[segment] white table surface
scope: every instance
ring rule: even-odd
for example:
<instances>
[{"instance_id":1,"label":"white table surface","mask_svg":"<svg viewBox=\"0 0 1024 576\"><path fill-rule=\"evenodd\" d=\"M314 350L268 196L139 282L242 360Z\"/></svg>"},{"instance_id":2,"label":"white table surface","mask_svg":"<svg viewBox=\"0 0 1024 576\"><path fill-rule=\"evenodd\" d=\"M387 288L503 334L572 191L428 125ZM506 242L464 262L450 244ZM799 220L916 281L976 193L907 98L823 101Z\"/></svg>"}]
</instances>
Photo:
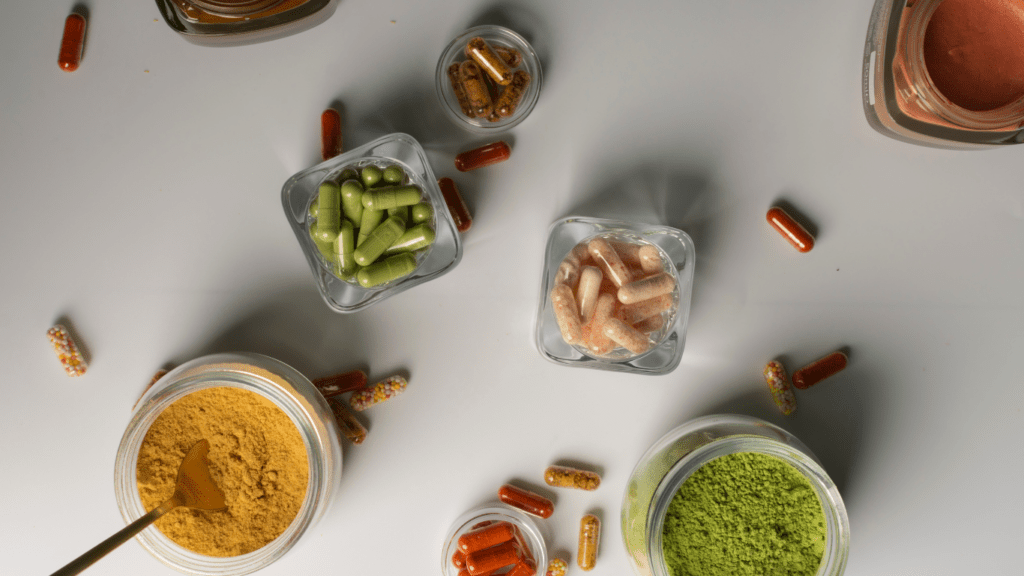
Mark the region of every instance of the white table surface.
<instances>
[{"instance_id":1,"label":"white table surface","mask_svg":"<svg viewBox=\"0 0 1024 576\"><path fill-rule=\"evenodd\" d=\"M0 573L48 574L123 526L112 491L113 457L136 398L157 368L218 351L249 350L277 357L312 377L364 366L374 378L406 370L411 383L405 395L365 414L371 432L363 446L347 446L336 504L290 553L261 574L437 574L442 538L457 515L494 498L497 486L512 479L543 488L542 469L562 458L594 464L604 474L595 493L558 492L550 547L574 552L579 515L596 509L605 522L596 576L629 574L618 519L628 473L646 448L671 428L699 415L738 411L782 424L813 449L845 498L853 533L847 575L1019 574L1024 430L1023 346L1024 146L969 153L922 148L887 139L867 126L860 100L861 56L872 1L517 2L500 9L488 2L344 0L329 21L305 33L254 46L220 49L191 46L167 27L153 2L91 0L87 48L80 70L68 75L55 65L63 23L73 3L10 2L0 23L0 418ZM475 217L460 265L447 275L355 315L334 315L322 302L281 208L280 187L290 175L319 161L319 115L335 101L343 102L347 149L396 130L414 135L425 147L437 173L456 178ZM533 347L533 327L547 226L569 214L626 218L677 226L692 235L698 251L689 333L681 365L667 376L651 377L568 368L546 362ZM532 39L544 62L544 86L533 115L504 136L515 148L511 161L465 175L453 170L453 154L487 141L451 126L435 102L433 77L437 56L452 37L474 23L510 23ZM851 351L846 372L800 395L797 415L785 420L773 408L760 373L765 361L782 354L791 370L841 346ZM817 246L807 255L794 251L763 221L766 208L782 198L818 226ZM83 378L66 378L45 338L45 329L64 316L91 352L92 364ZM90 569L92 574L174 574L132 541Z\"/></svg>"}]
</instances>

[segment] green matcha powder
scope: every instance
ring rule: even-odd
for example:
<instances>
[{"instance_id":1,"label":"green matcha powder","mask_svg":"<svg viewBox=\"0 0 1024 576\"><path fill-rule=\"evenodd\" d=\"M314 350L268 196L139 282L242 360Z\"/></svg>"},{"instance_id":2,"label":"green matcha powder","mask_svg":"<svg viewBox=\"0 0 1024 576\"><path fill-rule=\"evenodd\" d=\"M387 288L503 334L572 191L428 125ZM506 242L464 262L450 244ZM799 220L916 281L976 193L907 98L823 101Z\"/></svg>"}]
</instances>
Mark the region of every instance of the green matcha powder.
<instances>
[{"instance_id":1,"label":"green matcha powder","mask_svg":"<svg viewBox=\"0 0 1024 576\"><path fill-rule=\"evenodd\" d=\"M706 463L688 478L673 498L666 514L663 530L663 552L671 576L732 576L736 575L795 576L813 576L818 570L825 546L826 526L821 505L813 488L805 477L791 465L776 457L755 453L737 453L720 457Z\"/></svg>"}]
</instances>

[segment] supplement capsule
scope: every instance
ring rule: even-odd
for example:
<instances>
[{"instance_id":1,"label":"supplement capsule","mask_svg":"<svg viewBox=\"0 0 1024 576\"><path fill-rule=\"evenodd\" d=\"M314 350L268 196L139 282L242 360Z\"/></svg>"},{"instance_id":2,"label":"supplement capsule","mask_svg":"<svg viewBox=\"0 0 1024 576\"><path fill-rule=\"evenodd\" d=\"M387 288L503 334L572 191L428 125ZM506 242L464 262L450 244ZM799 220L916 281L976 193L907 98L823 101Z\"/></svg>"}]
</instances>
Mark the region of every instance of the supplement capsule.
<instances>
[{"instance_id":1,"label":"supplement capsule","mask_svg":"<svg viewBox=\"0 0 1024 576\"><path fill-rule=\"evenodd\" d=\"M47 331L47 336L59 360L67 375L73 377L84 375L88 367L86 359L70 332L66 327L60 324L56 324Z\"/></svg>"},{"instance_id":2,"label":"supplement capsule","mask_svg":"<svg viewBox=\"0 0 1024 576\"><path fill-rule=\"evenodd\" d=\"M473 61L465 61L460 64L459 77L464 88L472 111L475 117L487 118L493 111L493 104L490 93L479 66Z\"/></svg>"},{"instance_id":3,"label":"supplement capsule","mask_svg":"<svg viewBox=\"0 0 1024 576\"><path fill-rule=\"evenodd\" d=\"M456 226L457 230L461 233L468 231L472 225L472 218L463 198L453 180L449 178L442 178L438 180L438 184L446 203L448 209Z\"/></svg>"},{"instance_id":4,"label":"supplement capsule","mask_svg":"<svg viewBox=\"0 0 1024 576\"><path fill-rule=\"evenodd\" d=\"M536 573L536 565L534 561L529 559L522 559L514 565L512 569L507 572L504 576L534 576Z\"/></svg>"},{"instance_id":5,"label":"supplement capsule","mask_svg":"<svg viewBox=\"0 0 1024 576\"><path fill-rule=\"evenodd\" d=\"M357 248L363 244L369 236L380 224L384 219L384 211L363 209L357 240Z\"/></svg>"},{"instance_id":6,"label":"supplement capsule","mask_svg":"<svg viewBox=\"0 0 1024 576\"><path fill-rule=\"evenodd\" d=\"M383 256L389 256L400 253L407 252L414 252L431 245L435 239L435 232L428 224L419 224L408 229L384 252Z\"/></svg>"},{"instance_id":7,"label":"supplement capsule","mask_svg":"<svg viewBox=\"0 0 1024 576\"><path fill-rule=\"evenodd\" d=\"M463 114L471 118L475 117L476 115L470 103L465 87L462 82L460 74L460 63L457 62L450 65L447 70L447 74L457 101Z\"/></svg>"},{"instance_id":8,"label":"supplement capsule","mask_svg":"<svg viewBox=\"0 0 1024 576\"><path fill-rule=\"evenodd\" d=\"M661 330L665 325L665 319L660 315L656 315L651 317L634 324L633 323L633 328L642 333L649 334Z\"/></svg>"},{"instance_id":9,"label":"supplement capsule","mask_svg":"<svg viewBox=\"0 0 1024 576\"><path fill-rule=\"evenodd\" d=\"M410 210L412 223L417 224L430 223L433 218L433 209L430 203L426 202L422 202L412 206Z\"/></svg>"},{"instance_id":10,"label":"supplement capsule","mask_svg":"<svg viewBox=\"0 0 1024 576\"><path fill-rule=\"evenodd\" d=\"M498 141L458 154L455 159L455 167L460 171L465 172L488 166L508 160L511 153L510 147L503 141Z\"/></svg>"},{"instance_id":11,"label":"supplement capsule","mask_svg":"<svg viewBox=\"0 0 1024 576\"><path fill-rule=\"evenodd\" d=\"M515 539L515 534L513 524L503 521L490 524L481 528L469 531L459 537L457 543L459 550L466 554L468 554L494 546Z\"/></svg>"},{"instance_id":12,"label":"supplement capsule","mask_svg":"<svg viewBox=\"0 0 1024 576\"><path fill-rule=\"evenodd\" d=\"M315 219L318 215L318 199L314 198L310 205L308 212L309 217Z\"/></svg>"},{"instance_id":13,"label":"supplement capsule","mask_svg":"<svg viewBox=\"0 0 1024 576\"><path fill-rule=\"evenodd\" d=\"M370 407L390 399L402 393L407 387L407 380L401 376L395 375L387 378L371 386L354 391L350 397L349 402L352 408L357 411L362 411Z\"/></svg>"},{"instance_id":14,"label":"supplement capsule","mask_svg":"<svg viewBox=\"0 0 1024 576\"><path fill-rule=\"evenodd\" d=\"M631 282L632 278L627 268L613 247L604 238L595 238L588 243L588 251L602 270L607 278L618 288Z\"/></svg>"},{"instance_id":15,"label":"supplement capsule","mask_svg":"<svg viewBox=\"0 0 1024 576\"><path fill-rule=\"evenodd\" d=\"M332 241L321 241L316 223L311 223L309 231L311 239L317 248L322 257L331 264L337 264L337 255L335 252L335 243Z\"/></svg>"},{"instance_id":16,"label":"supplement capsule","mask_svg":"<svg viewBox=\"0 0 1024 576\"><path fill-rule=\"evenodd\" d=\"M620 302L624 304L632 304L667 294L669 294L675 290L676 286L676 276L665 273L661 273L644 279L635 281L622 286L618 291L617 296Z\"/></svg>"},{"instance_id":17,"label":"supplement capsule","mask_svg":"<svg viewBox=\"0 0 1024 576\"><path fill-rule=\"evenodd\" d=\"M616 318L610 318L605 322L603 334L621 346L636 354L641 354L647 351L650 346L650 340L647 335L637 330L630 325Z\"/></svg>"},{"instance_id":18,"label":"supplement capsule","mask_svg":"<svg viewBox=\"0 0 1024 576\"><path fill-rule=\"evenodd\" d=\"M418 186L412 185L406 185L402 186L393 186L378 188L364 192L361 198L361 202L364 209L379 210L390 210L402 206L410 206L419 203L421 199L421 192Z\"/></svg>"},{"instance_id":19,"label":"supplement capsule","mask_svg":"<svg viewBox=\"0 0 1024 576\"><path fill-rule=\"evenodd\" d=\"M342 403L333 398L329 398L328 401L334 415L337 423L343 435L355 444L361 444L365 439L367 435L367 430L355 417L352 413L347 410Z\"/></svg>"},{"instance_id":20,"label":"supplement capsule","mask_svg":"<svg viewBox=\"0 0 1024 576\"><path fill-rule=\"evenodd\" d=\"M767 363L763 371L763 374L773 401L784 415L789 416L796 410L796 398L790 386L788 377L784 366L779 362L774 360Z\"/></svg>"},{"instance_id":21,"label":"supplement capsule","mask_svg":"<svg viewBox=\"0 0 1024 576\"><path fill-rule=\"evenodd\" d=\"M405 177L405 174L402 168L396 165L390 165L384 169L382 176L383 182L395 185L401 184Z\"/></svg>"},{"instance_id":22,"label":"supplement capsule","mask_svg":"<svg viewBox=\"0 0 1024 576\"><path fill-rule=\"evenodd\" d=\"M554 506L552 501L539 495L512 485L506 484L501 487L498 492L499 499L506 504L542 518L548 518L553 514Z\"/></svg>"},{"instance_id":23,"label":"supplement capsule","mask_svg":"<svg viewBox=\"0 0 1024 576\"><path fill-rule=\"evenodd\" d=\"M519 561L519 554L515 542L509 541L473 552L467 552L466 564L468 572L473 576L477 576L515 564Z\"/></svg>"},{"instance_id":24,"label":"supplement capsule","mask_svg":"<svg viewBox=\"0 0 1024 576\"><path fill-rule=\"evenodd\" d=\"M600 476L593 472L562 466L550 466L545 470L544 477L545 481L548 485L556 487L572 488L590 491L596 490L600 484Z\"/></svg>"},{"instance_id":25,"label":"supplement capsule","mask_svg":"<svg viewBox=\"0 0 1024 576\"><path fill-rule=\"evenodd\" d=\"M386 212L388 217L394 216L402 220L406 225L408 227L410 220L410 205L404 205L393 208L387 210Z\"/></svg>"},{"instance_id":26,"label":"supplement capsule","mask_svg":"<svg viewBox=\"0 0 1024 576\"><path fill-rule=\"evenodd\" d=\"M78 69L83 55L86 27L86 20L81 14L73 13L66 17L58 60L59 67L66 72L72 72Z\"/></svg>"},{"instance_id":27,"label":"supplement capsule","mask_svg":"<svg viewBox=\"0 0 1024 576\"><path fill-rule=\"evenodd\" d=\"M354 227L350 221L346 219L342 219L339 233L334 245L334 251L337 256L338 270L341 276L349 276L357 271L358 266L355 260L354 253L356 241Z\"/></svg>"},{"instance_id":28,"label":"supplement capsule","mask_svg":"<svg viewBox=\"0 0 1024 576\"><path fill-rule=\"evenodd\" d=\"M675 298L671 295L667 294L658 297L646 300L633 304L621 306L615 314L615 317L630 325L634 325L641 321L668 310L675 304Z\"/></svg>"},{"instance_id":29,"label":"supplement capsule","mask_svg":"<svg viewBox=\"0 0 1024 576\"><path fill-rule=\"evenodd\" d=\"M652 245L643 245L638 251L638 256L641 268L645 274L653 274L661 271L665 268L660 254L658 248Z\"/></svg>"},{"instance_id":30,"label":"supplement capsule","mask_svg":"<svg viewBox=\"0 0 1024 576\"><path fill-rule=\"evenodd\" d=\"M381 169L374 165L368 165L363 167L360 174L362 182L365 188L369 188L375 185L382 179L383 173Z\"/></svg>"},{"instance_id":31,"label":"supplement capsule","mask_svg":"<svg viewBox=\"0 0 1024 576\"><path fill-rule=\"evenodd\" d=\"M550 294L551 301L555 317L564 341L570 345L582 342L582 328L577 306L571 287L566 284L556 284Z\"/></svg>"},{"instance_id":32,"label":"supplement capsule","mask_svg":"<svg viewBox=\"0 0 1024 576\"><path fill-rule=\"evenodd\" d=\"M356 279L363 288L369 288L387 283L412 273L417 266L415 257L410 253L401 253L389 257L381 261L359 269L356 275Z\"/></svg>"},{"instance_id":33,"label":"supplement capsule","mask_svg":"<svg viewBox=\"0 0 1024 576\"><path fill-rule=\"evenodd\" d=\"M473 59L479 66L494 82L505 87L512 82L512 70L501 57L497 55L488 43L482 37L473 37L468 43L465 50L466 56Z\"/></svg>"},{"instance_id":34,"label":"supplement capsule","mask_svg":"<svg viewBox=\"0 0 1024 576\"><path fill-rule=\"evenodd\" d=\"M312 382L319 392L325 397L329 397L352 391L367 385L367 376L365 372L361 370L353 370L351 371L321 378L313 379Z\"/></svg>"},{"instance_id":35,"label":"supplement capsule","mask_svg":"<svg viewBox=\"0 0 1024 576\"><path fill-rule=\"evenodd\" d=\"M614 350L615 344L611 339L604 335L604 329L607 322L612 316L616 303L616 298L610 294L604 293L598 297L597 304L593 315L589 322L583 326L583 340L585 344L591 351L600 356L606 355Z\"/></svg>"},{"instance_id":36,"label":"supplement capsule","mask_svg":"<svg viewBox=\"0 0 1024 576\"><path fill-rule=\"evenodd\" d=\"M317 201L318 205L317 236L320 241L333 245L339 234L341 217L340 190L338 185L329 181L320 184Z\"/></svg>"},{"instance_id":37,"label":"supplement capsule","mask_svg":"<svg viewBox=\"0 0 1024 576\"><path fill-rule=\"evenodd\" d=\"M355 227L360 228L362 221L363 207L362 203L363 187L359 180L352 179L347 179L341 185L341 200L344 217L350 221Z\"/></svg>"},{"instance_id":38,"label":"supplement capsule","mask_svg":"<svg viewBox=\"0 0 1024 576\"><path fill-rule=\"evenodd\" d=\"M600 292L600 287L603 276L599 268L592 266L585 266L580 273L579 282L577 288L576 297L580 310L581 321L585 324L590 320L596 308L598 299Z\"/></svg>"},{"instance_id":39,"label":"supplement capsule","mask_svg":"<svg viewBox=\"0 0 1024 576\"><path fill-rule=\"evenodd\" d=\"M522 63L523 58L521 52L514 48L497 45L492 46L492 48L495 53L512 69L518 68Z\"/></svg>"},{"instance_id":40,"label":"supplement capsule","mask_svg":"<svg viewBox=\"0 0 1024 576\"><path fill-rule=\"evenodd\" d=\"M767 221L800 252L805 253L811 251L814 245L814 238L804 227L797 222L786 212L780 207L773 207L768 210L766 217Z\"/></svg>"},{"instance_id":41,"label":"supplement capsule","mask_svg":"<svg viewBox=\"0 0 1024 576\"><path fill-rule=\"evenodd\" d=\"M322 160L327 160L341 154L342 148L341 118L339 112L332 108L328 108L321 114L321 144Z\"/></svg>"},{"instance_id":42,"label":"supplement capsule","mask_svg":"<svg viewBox=\"0 0 1024 576\"><path fill-rule=\"evenodd\" d=\"M452 565L461 570L465 568L465 563L466 557L465 553L461 550L456 550L452 557Z\"/></svg>"},{"instance_id":43,"label":"supplement capsule","mask_svg":"<svg viewBox=\"0 0 1024 576\"><path fill-rule=\"evenodd\" d=\"M511 117L524 96L531 81L531 76L526 72L521 70L515 72L512 76L511 82L505 89L495 102L494 109L498 116L503 117Z\"/></svg>"},{"instance_id":44,"label":"supplement capsule","mask_svg":"<svg viewBox=\"0 0 1024 576\"><path fill-rule=\"evenodd\" d=\"M805 389L810 387L827 378L832 376L841 371L847 366L848 358L844 352L836 351L796 371L793 375L793 385L799 389Z\"/></svg>"},{"instance_id":45,"label":"supplement capsule","mask_svg":"<svg viewBox=\"0 0 1024 576\"><path fill-rule=\"evenodd\" d=\"M583 517L580 524L578 554L577 562L579 567L586 572L595 568L598 551L600 532L600 520L592 514L588 514Z\"/></svg>"},{"instance_id":46,"label":"supplement capsule","mask_svg":"<svg viewBox=\"0 0 1024 576\"><path fill-rule=\"evenodd\" d=\"M362 244L358 245L354 252L354 257L357 264L361 266L368 266L378 259L405 231L405 223L401 218L389 217L369 234Z\"/></svg>"},{"instance_id":47,"label":"supplement capsule","mask_svg":"<svg viewBox=\"0 0 1024 576\"><path fill-rule=\"evenodd\" d=\"M570 286L574 286L578 284L580 272L578 267L570 262L566 259L560 264L559 268L556 272L554 282L556 284L566 284Z\"/></svg>"},{"instance_id":48,"label":"supplement capsule","mask_svg":"<svg viewBox=\"0 0 1024 576\"><path fill-rule=\"evenodd\" d=\"M565 576L568 566L567 562L565 560L558 558L554 558L549 562L545 576Z\"/></svg>"}]
</instances>

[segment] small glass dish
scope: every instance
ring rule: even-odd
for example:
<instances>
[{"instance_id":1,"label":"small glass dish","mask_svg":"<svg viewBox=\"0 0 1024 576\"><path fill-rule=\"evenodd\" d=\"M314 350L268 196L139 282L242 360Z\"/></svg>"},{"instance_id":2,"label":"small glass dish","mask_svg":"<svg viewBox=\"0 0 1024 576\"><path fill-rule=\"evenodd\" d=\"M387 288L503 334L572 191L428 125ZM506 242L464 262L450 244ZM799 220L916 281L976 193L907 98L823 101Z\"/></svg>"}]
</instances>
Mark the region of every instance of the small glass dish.
<instances>
[{"instance_id":1,"label":"small glass dish","mask_svg":"<svg viewBox=\"0 0 1024 576\"><path fill-rule=\"evenodd\" d=\"M235 46L263 42L297 33L313 27L325 21L334 13L339 0L155 0L158 8L168 26L193 44L209 46Z\"/></svg>"},{"instance_id":2,"label":"small glass dish","mask_svg":"<svg viewBox=\"0 0 1024 576\"><path fill-rule=\"evenodd\" d=\"M537 573L542 575L548 566L547 550L544 536L533 519L526 514L512 508L499 504L493 504L470 510L458 518L453 524L446 537L442 546L441 569L442 576L459 576L460 570L452 563L452 557L458 549L457 544L460 536L472 530L479 524L485 522L506 521L518 527L537 564Z\"/></svg>"},{"instance_id":3,"label":"small glass dish","mask_svg":"<svg viewBox=\"0 0 1024 576\"><path fill-rule=\"evenodd\" d=\"M674 429L657 441L641 458L629 478L623 500L621 518L624 545L637 576L670 576L663 554L662 535L665 517L671 500L691 474L709 461L724 455L751 452L773 456L792 466L805 477L814 490L822 507L826 523L826 544L816 576L838 576L843 573L847 561L849 545L849 522L843 501L836 487L808 448L795 437L781 428L753 417L737 415L713 415L695 419Z\"/></svg>"},{"instance_id":4,"label":"small glass dish","mask_svg":"<svg viewBox=\"0 0 1024 576\"><path fill-rule=\"evenodd\" d=\"M563 365L651 375L666 374L675 369L680 362L684 346L691 298L695 251L692 241L685 232L671 227L573 216L559 220L552 224L546 249L536 327L535 339L538 350L548 360ZM678 298L676 307L650 349L640 355L618 352L606 357L586 355L582 347L576 347L564 342L555 317L550 296L560 264L569 252L580 242L605 235L652 244L660 250L663 260L667 258L667 267L676 273Z\"/></svg>"},{"instance_id":5,"label":"small glass dish","mask_svg":"<svg viewBox=\"0 0 1024 576\"><path fill-rule=\"evenodd\" d=\"M543 81L540 59L529 43L518 33L503 27L492 25L483 25L469 29L457 37L445 48L438 62L435 77L435 88L440 105L448 117L456 124L472 132L482 134L494 134L510 129L523 121L534 108L539 97ZM521 53L523 60L518 69L525 70L531 77L530 84L513 114L496 122L491 122L485 118L471 118L463 114L446 71L452 63L468 60L464 51L468 41L475 37L481 37L490 45L516 49Z\"/></svg>"},{"instance_id":6,"label":"small glass dish","mask_svg":"<svg viewBox=\"0 0 1024 576\"><path fill-rule=\"evenodd\" d=\"M422 147L409 135L394 132L294 175L282 187L282 200L286 216L309 264L322 297L329 307L339 313L355 312L444 274L456 266L462 255L461 239ZM399 164L411 181L419 186L433 207L435 242L425 253L417 256L418 267L410 274L392 282L370 288L364 288L357 283L344 280L335 275L333 266L324 260L309 234L309 206L317 196L319 185L348 166L371 164Z\"/></svg>"},{"instance_id":7,"label":"small glass dish","mask_svg":"<svg viewBox=\"0 0 1024 576\"><path fill-rule=\"evenodd\" d=\"M276 404L295 424L305 443L309 465L309 477L305 497L296 517L281 535L263 547L241 556L217 557L198 554L178 545L152 525L136 536L142 546L165 565L188 574L240 576L268 566L289 551L298 541L327 511L340 481L342 466L342 449L339 431L332 412L326 401L307 378L286 364L263 355L238 353L205 356L180 365L159 379L141 398L123 436L115 458L115 497L125 522L129 523L147 514L139 495L136 472L139 449L150 427L164 409L185 395L207 388L229 386L257 393Z\"/></svg>"}]
</instances>

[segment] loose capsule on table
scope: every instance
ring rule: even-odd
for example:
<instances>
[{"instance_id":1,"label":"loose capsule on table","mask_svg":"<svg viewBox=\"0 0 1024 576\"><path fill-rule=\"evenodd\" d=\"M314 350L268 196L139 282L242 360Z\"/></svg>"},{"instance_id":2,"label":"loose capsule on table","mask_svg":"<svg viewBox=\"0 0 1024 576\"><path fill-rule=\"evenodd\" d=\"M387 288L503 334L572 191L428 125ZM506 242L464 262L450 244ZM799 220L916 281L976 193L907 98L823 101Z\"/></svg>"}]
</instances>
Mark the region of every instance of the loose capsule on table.
<instances>
[{"instance_id":1,"label":"loose capsule on table","mask_svg":"<svg viewBox=\"0 0 1024 576\"><path fill-rule=\"evenodd\" d=\"M312 382L317 389L323 396L328 397L352 391L366 386L368 381L366 373L361 370L354 370L326 377L313 379Z\"/></svg>"},{"instance_id":2,"label":"loose capsule on table","mask_svg":"<svg viewBox=\"0 0 1024 576\"><path fill-rule=\"evenodd\" d=\"M79 66L83 55L86 29L86 20L81 14L73 13L66 17L58 60L59 67L63 70L69 72L75 71Z\"/></svg>"},{"instance_id":3,"label":"loose capsule on table","mask_svg":"<svg viewBox=\"0 0 1024 576\"><path fill-rule=\"evenodd\" d=\"M563 466L550 466L545 470L544 477L546 484L557 487L573 488L590 491L596 490L600 484L600 476L594 472Z\"/></svg>"},{"instance_id":4,"label":"loose capsule on table","mask_svg":"<svg viewBox=\"0 0 1024 576\"><path fill-rule=\"evenodd\" d=\"M356 418L353 414L346 409L342 403L333 398L329 398L328 401L340 430L345 437L355 444L361 444L365 439L367 435L367 430Z\"/></svg>"},{"instance_id":5,"label":"loose capsule on table","mask_svg":"<svg viewBox=\"0 0 1024 576\"><path fill-rule=\"evenodd\" d=\"M814 246L814 238L810 233L784 210L780 207L775 206L769 209L766 215L766 219L770 225L778 231L795 248L799 251L805 253L811 251Z\"/></svg>"},{"instance_id":6,"label":"loose capsule on table","mask_svg":"<svg viewBox=\"0 0 1024 576\"><path fill-rule=\"evenodd\" d=\"M793 375L793 385L799 389L805 389L810 387L827 378L832 376L841 371L847 366L848 358L844 352L836 351L796 371Z\"/></svg>"},{"instance_id":7,"label":"loose capsule on table","mask_svg":"<svg viewBox=\"0 0 1024 576\"><path fill-rule=\"evenodd\" d=\"M564 560L560 558L554 558L549 563L546 571L545 576L565 576L569 564Z\"/></svg>"},{"instance_id":8,"label":"loose capsule on table","mask_svg":"<svg viewBox=\"0 0 1024 576\"><path fill-rule=\"evenodd\" d=\"M457 62L450 65L447 71L447 75L451 84L453 92L463 114L471 118L476 116L461 78L460 73L460 63Z\"/></svg>"},{"instance_id":9,"label":"loose capsule on table","mask_svg":"<svg viewBox=\"0 0 1024 576\"><path fill-rule=\"evenodd\" d=\"M328 108L321 114L321 152L323 160L327 160L341 154L342 148L341 118L339 112L332 108Z\"/></svg>"},{"instance_id":10,"label":"loose capsule on table","mask_svg":"<svg viewBox=\"0 0 1024 576\"><path fill-rule=\"evenodd\" d=\"M349 400L350 405L357 411L361 411L392 398L398 395L407 388L407 380L403 377L398 375L389 377L382 381L378 382L371 387L355 390Z\"/></svg>"},{"instance_id":11,"label":"loose capsule on table","mask_svg":"<svg viewBox=\"0 0 1024 576\"><path fill-rule=\"evenodd\" d=\"M472 225L472 217L465 202L454 181L450 178L445 177L438 180L438 184L450 213L458 231L461 233L468 231Z\"/></svg>"},{"instance_id":12,"label":"loose capsule on table","mask_svg":"<svg viewBox=\"0 0 1024 576\"><path fill-rule=\"evenodd\" d=\"M767 363L763 371L763 374L773 401L782 413L787 416L792 414L796 408L796 399L789 382L784 366L779 362L774 360Z\"/></svg>"},{"instance_id":13,"label":"loose capsule on table","mask_svg":"<svg viewBox=\"0 0 1024 576\"><path fill-rule=\"evenodd\" d=\"M507 117L512 116L527 90L531 81L530 75L526 71L519 70L512 75L511 82L499 96L495 101L494 106L495 113L500 117Z\"/></svg>"},{"instance_id":14,"label":"loose capsule on table","mask_svg":"<svg viewBox=\"0 0 1024 576\"><path fill-rule=\"evenodd\" d=\"M473 37L467 44L465 51L466 55L470 58L496 83L503 86L509 85L512 81L512 70L502 57L496 54L489 44L481 37Z\"/></svg>"},{"instance_id":15,"label":"loose capsule on table","mask_svg":"<svg viewBox=\"0 0 1024 576\"><path fill-rule=\"evenodd\" d=\"M577 564L583 571L589 571L595 567L599 544L600 532L600 520L592 514L588 514L582 518L580 524Z\"/></svg>"},{"instance_id":16,"label":"loose capsule on table","mask_svg":"<svg viewBox=\"0 0 1024 576\"><path fill-rule=\"evenodd\" d=\"M501 487L498 492L499 498L504 503L529 513L543 518L547 518L551 516L554 510L554 506L552 501L544 497L534 493L517 487L512 485L506 484Z\"/></svg>"},{"instance_id":17,"label":"loose capsule on table","mask_svg":"<svg viewBox=\"0 0 1024 576\"><path fill-rule=\"evenodd\" d=\"M557 284L552 290L550 296L552 306L555 317L564 341L570 345L582 342L582 327L577 304L572 292L572 288L565 284Z\"/></svg>"},{"instance_id":18,"label":"loose capsule on table","mask_svg":"<svg viewBox=\"0 0 1024 576\"><path fill-rule=\"evenodd\" d=\"M76 377L85 374L88 367L86 359L70 332L64 325L56 324L47 331L48 338L63 368L68 376Z\"/></svg>"},{"instance_id":19,"label":"loose capsule on table","mask_svg":"<svg viewBox=\"0 0 1024 576\"><path fill-rule=\"evenodd\" d=\"M458 154L455 158L455 167L460 171L465 172L488 166L508 160L511 154L511 150L507 143L503 141L498 141Z\"/></svg>"},{"instance_id":20,"label":"loose capsule on table","mask_svg":"<svg viewBox=\"0 0 1024 576\"><path fill-rule=\"evenodd\" d=\"M483 74L479 66L473 61L465 61L460 64L459 77L467 97L474 116L486 118L493 112L493 104L489 90L485 82Z\"/></svg>"}]
</instances>

